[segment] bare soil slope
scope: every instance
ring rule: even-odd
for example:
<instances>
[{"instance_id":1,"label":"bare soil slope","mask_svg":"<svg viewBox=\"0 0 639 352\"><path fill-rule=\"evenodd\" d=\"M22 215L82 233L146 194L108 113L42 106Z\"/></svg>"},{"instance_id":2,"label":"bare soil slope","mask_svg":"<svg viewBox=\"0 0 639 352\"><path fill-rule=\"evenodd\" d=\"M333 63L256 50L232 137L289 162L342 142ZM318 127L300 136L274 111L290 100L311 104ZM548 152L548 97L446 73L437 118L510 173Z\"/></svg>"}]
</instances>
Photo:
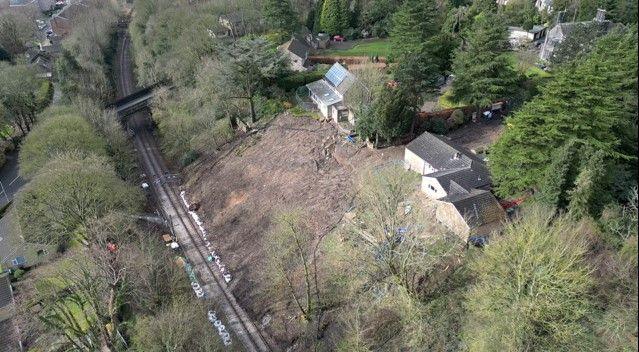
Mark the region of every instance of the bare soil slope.
<instances>
[{"instance_id":1,"label":"bare soil slope","mask_svg":"<svg viewBox=\"0 0 639 352\"><path fill-rule=\"evenodd\" d=\"M272 217L280 210L303 209L308 216L308 222L318 236L327 232L340 220L349 207L355 191L353 187L359 171L371 166L403 158L403 148L398 147L381 150L371 150L361 145L355 145L346 141L331 124L319 122L308 118L299 118L284 114L272 122L268 127L213 157L194 165L187 170L187 196L191 202L200 202L199 213L219 254L234 278L232 284L234 293L244 308L259 322L272 302L266 302L259 293L265 284L260 277L265 254L262 247L262 239L273 228ZM280 341L284 336L273 336Z\"/></svg>"}]
</instances>

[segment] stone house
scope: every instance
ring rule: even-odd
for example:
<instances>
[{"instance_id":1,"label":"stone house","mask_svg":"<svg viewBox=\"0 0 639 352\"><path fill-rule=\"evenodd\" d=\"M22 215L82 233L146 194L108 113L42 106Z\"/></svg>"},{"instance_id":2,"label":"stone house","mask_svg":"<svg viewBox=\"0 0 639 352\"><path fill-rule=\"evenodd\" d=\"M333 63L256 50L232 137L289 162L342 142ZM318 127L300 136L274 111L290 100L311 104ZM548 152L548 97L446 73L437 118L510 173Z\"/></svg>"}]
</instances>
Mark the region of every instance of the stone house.
<instances>
[{"instance_id":1,"label":"stone house","mask_svg":"<svg viewBox=\"0 0 639 352\"><path fill-rule=\"evenodd\" d=\"M422 175L421 190L430 198L437 201L436 218L456 233L465 238L472 233L477 233L490 228L496 228L505 218L505 213L497 200L490 191L491 183L490 174L483 161L471 152L455 144L445 137L425 132L406 146L404 159L405 165L409 170L416 171Z\"/></svg>"},{"instance_id":2,"label":"stone house","mask_svg":"<svg viewBox=\"0 0 639 352\"><path fill-rule=\"evenodd\" d=\"M555 48L569 36L573 30L579 26L587 26L591 25L597 27L598 30L592 31L595 36L597 32L606 33L614 27L614 23L609 20L606 20L606 10L598 9L596 16L593 20L580 22L564 22L565 11L559 12L557 18L557 24L548 31L540 53L540 58L543 60L549 60L552 56Z\"/></svg>"},{"instance_id":3,"label":"stone house","mask_svg":"<svg viewBox=\"0 0 639 352\"><path fill-rule=\"evenodd\" d=\"M347 107L344 102L344 96L356 81L356 77L339 63L335 63L328 71L322 79L305 85L308 88L310 97L317 106L320 112L325 118L330 119L337 123L348 120L352 124L354 124L354 117Z\"/></svg>"},{"instance_id":4,"label":"stone house","mask_svg":"<svg viewBox=\"0 0 639 352\"><path fill-rule=\"evenodd\" d=\"M308 57L311 51L311 47L308 46L306 42L294 36L290 40L279 46L278 49L288 57L289 68L293 71L301 72L306 71L308 67L307 63Z\"/></svg>"}]
</instances>

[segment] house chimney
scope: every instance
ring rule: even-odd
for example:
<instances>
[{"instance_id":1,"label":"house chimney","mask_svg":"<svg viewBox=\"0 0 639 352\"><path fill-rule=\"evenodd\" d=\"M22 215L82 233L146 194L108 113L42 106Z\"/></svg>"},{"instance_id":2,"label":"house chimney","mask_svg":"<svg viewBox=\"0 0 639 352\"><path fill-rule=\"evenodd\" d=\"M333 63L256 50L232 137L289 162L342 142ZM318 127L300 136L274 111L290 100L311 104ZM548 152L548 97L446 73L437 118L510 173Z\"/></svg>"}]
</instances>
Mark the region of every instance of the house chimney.
<instances>
[{"instance_id":1,"label":"house chimney","mask_svg":"<svg viewBox=\"0 0 639 352\"><path fill-rule=\"evenodd\" d=\"M606 10L602 9L597 9L596 16L594 20L597 22L604 22L606 18Z\"/></svg>"},{"instance_id":2,"label":"house chimney","mask_svg":"<svg viewBox=\"0 0 639 352\"><path fill-rule=\"evenodd\" d=\"M565 17L566 11L559 11L557 15L557 21L556 19L557 24L564 23L565 19Z\"/></svg>"},{"instance_id":3,"label":"house chimney","mask_svg":"<svg viewBox=\"0 0 639 352\"><path fill-rule=\"evenodd\" d=\"M461 158L462 154L460 152L456 152L453 156L452 160L453 158L453 160L457 160Z\"/></svg>"}]
</instances>

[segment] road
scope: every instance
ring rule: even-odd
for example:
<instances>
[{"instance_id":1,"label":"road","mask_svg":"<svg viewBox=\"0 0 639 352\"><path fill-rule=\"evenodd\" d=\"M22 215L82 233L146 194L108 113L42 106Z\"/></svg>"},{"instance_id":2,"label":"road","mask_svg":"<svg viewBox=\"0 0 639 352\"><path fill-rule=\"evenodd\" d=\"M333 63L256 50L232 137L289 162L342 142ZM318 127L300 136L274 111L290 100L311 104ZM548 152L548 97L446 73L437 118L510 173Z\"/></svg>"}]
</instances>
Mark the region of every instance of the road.
<instances>
[{"instance_id":1,"label":"road","mask_svg":"<svg viewBox=\"0 0 639 352\"><path fill-rule=\"evenodd\" d=\"M6 162L0 169L0 208L7 204L21 188L26 182L19 176L18 169L18 151L17 149L10 152L6 155Z\"/></svg>"},{"instance_id":2,"label":"road","mask_svg":"<svg viewBox=\"0 0 639 352\"><path fill-rule=\"evenodd\" d=\"M240 344L247 352L271 350L261 332L239 304L224 280L223 273L207 259L211 252L211 244L200 230L180 197L178 186L159 150L157 142L150 128L150 119L149 112L145 110L130 115L127 126L135 131L134 143L138 154L140 163L146 174L159 210L171 225L179 243L195 274L191 281L197 295L210 302L209 307L218 307L217 318L231 334L230 338L231 344ZM119 96L125 96L135 90L132 67L129 56L129 38L122 32L119 48L118 60L119 72L118 82ZM211 325L212 333L221 332L219 325L215 328Z\"/></svg>"}]
</instances>

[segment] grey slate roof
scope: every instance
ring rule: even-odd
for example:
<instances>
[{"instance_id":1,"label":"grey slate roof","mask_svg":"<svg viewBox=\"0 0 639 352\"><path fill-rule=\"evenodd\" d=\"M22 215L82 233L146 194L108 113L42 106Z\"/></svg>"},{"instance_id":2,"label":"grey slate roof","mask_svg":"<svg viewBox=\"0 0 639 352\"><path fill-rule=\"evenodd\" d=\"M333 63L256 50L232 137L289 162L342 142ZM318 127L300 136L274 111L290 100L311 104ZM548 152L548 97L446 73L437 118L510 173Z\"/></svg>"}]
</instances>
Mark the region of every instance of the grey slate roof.
<instances>
[{"instance_id":1,"label":"grey slate roof","mask_svg":"<svg viewBox=\"0 0 639 352\"><path fill-rule=\"evenodd\" d=\"M445 137L425 132L407 145L406 148L428 163L434 168L439 171L454 169L460 169L472 167L474 163L483 163L480 159L473 154L462 147L454 143Z\"/></svg>"},{"instance_id":2,"label":"grey slate roof","mask_svg":"<svg viewBox=\"0 0 639 352\"><path fill-rule=\"evenodd\" d=\"M7 272L3 273L0 273L0 309L7 307L13 304L13 296L9 276Z\"/></svg>"},{"instance_id":3,"label":"grey slate roof","mask_svg":"<svg viewBox=\"0 0 639 352\"><path fill-rule=\"evenodd\" d=\"M0 322L0 352L19 352L20 348L18 336L14 323L13 318L1 321Z\"/></svg>"},{"instance_id":4,"label":"grey slate roof","mask_svg":"<svg viewBox=\"0 0 639 352\"><path fill-rule=\"evenodd\" d=\"M481 188L489 186L491 183L490 174L484 165L473 161L471 167L456 169L451 169L435 172L423 176L435 178L448 193L456 193L455 186L461 187L466 190L470 190L476 188Z\"/></svg>"},{"instance_id":5,"label":"grey slate roof","mask_svg":"<svg viewBox=\"0 0 639 352\"><path fill-rule=\"evenodd\" d=\"M474 189L468 192L455 193L441 199L441 201L451 203L459 213L463 216L467 223L471 228L475 228L487 224L504 220L505 216L502 208L490 191Z\"/></svg>"},{"instance_id":6,"label":"grey slate roof","mask_svg":"<svg viewBox=\"0 0 639 352\"><path fill-rule=\"evenodd\" d=\"M297 38L293 37L288 43L289 44L285 45L285 49L304 60L306 60L307 57L310 50L310 48L303 42Z\"/></svg>"}]
</instances>

